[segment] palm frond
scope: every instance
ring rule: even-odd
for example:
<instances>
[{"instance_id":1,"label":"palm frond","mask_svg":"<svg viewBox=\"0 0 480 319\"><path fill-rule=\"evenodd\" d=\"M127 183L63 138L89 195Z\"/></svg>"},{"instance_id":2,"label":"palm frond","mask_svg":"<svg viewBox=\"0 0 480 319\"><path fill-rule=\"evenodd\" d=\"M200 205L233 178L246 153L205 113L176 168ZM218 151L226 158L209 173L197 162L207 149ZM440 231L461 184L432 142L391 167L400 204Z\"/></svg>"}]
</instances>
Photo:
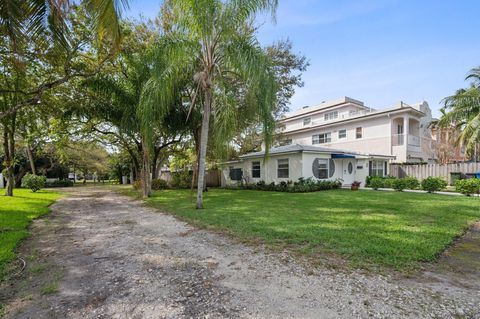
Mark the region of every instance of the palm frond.
<instances>
[{"instance_id":1,"label":"palm frond","mask_svg":"<svg viewBox=\"0 0 480 319\"><path fill-rule=\"evenodd\" d=\"M121 28L120 23L122 11L129 8L128 0L84 0L83 2L85 5L93 20L95 28L101 42L107 38L112 41L115 47L119 46L121 39Z\"/></svg>"},{"instance_id":2,"label":"palm frond","mask_svg":"<svg viewBox=\"0 0 480 319\"><path fill-rule=\"evenodd\" d=\"M26 9L26 3L22 1L14 0L2 0L0 3L0 32L5 35L11 40L13 49L15 52L17 47L17 43L23 39L25 35L25 22L28 17Z\"/></svg>"}]
</instances>

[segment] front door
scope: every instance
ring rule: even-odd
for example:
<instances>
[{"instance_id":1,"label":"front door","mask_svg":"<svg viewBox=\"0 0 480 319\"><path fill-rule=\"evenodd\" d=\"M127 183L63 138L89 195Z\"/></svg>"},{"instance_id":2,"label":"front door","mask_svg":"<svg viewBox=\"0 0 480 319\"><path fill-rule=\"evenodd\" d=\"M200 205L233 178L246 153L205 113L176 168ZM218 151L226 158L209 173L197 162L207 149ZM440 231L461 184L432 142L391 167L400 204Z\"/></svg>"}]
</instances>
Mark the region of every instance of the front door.
<instances>
[{"instance_id":1,"label":"front door","mask_svg":"<svg viewBox=\"0 0 480 319\"><path fill-rule=\"evenodd\" d=\"M343 168L343 183L347 185L348 185L352 184L355 179L355 160L353 159L344 159L342 164Z\"/></svg>"}]
</instances>

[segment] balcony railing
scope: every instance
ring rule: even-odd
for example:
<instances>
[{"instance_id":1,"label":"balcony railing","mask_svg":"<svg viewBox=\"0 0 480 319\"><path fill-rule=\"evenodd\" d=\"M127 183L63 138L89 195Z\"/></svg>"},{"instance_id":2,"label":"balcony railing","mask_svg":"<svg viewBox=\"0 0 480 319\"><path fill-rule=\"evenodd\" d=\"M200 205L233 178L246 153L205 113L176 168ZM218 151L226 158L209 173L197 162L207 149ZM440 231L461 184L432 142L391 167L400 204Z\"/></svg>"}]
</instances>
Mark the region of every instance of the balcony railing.
<instances>
[{"instance_id":1,"label":"balcony railing","mask_svg":"<svg viewBox=\"0 0 480 319\"><path fill-rule=\"evenodd\" d=\"M392 135L392 146L399 146L404 145L404 134L396 134Z\"/></svg>"},{"instance_id":2,"label":"balcony railing","mask_svg":"<svg viewBox=\"0 0 480 319\"><path fill-rule=\"evenodd\" d=\"M414 135L406 134L395 134L393 135L392 136L392 146L399 146L404 145L405 141L405 135L406 137L408 146L420 147L420 137Z\"/></svg>"},{"instance_id":3,"label":"balcony railing","mask_svg":"<svg viewBox=\"0 0 480 319\"><path fill-rule=\"evenodd\" d=\"M408 135L408 141L407 141L409 146L414 146L419 147L420 145L420 138L417 136L412 135Z\"/></svg>"}]
</instances>

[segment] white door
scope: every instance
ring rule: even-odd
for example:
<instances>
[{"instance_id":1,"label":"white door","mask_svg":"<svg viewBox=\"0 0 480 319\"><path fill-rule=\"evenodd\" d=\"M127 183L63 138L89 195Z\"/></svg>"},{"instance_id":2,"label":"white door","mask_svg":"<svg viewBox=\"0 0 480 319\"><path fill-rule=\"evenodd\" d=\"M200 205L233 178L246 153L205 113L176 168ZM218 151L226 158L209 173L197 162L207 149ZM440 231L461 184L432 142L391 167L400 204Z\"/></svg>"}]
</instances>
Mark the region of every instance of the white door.
<instances>
[{"instance_id":1,"label":"white door","mask_svg":"<svg viewBox=\"0 0 480 319\"><path fill-rule=\"evenodd\" d=\"M343 162L343 183L348 185L352 184L355 178L355 160L353 159L344 159Z\"/></svg>"}]
</instances>

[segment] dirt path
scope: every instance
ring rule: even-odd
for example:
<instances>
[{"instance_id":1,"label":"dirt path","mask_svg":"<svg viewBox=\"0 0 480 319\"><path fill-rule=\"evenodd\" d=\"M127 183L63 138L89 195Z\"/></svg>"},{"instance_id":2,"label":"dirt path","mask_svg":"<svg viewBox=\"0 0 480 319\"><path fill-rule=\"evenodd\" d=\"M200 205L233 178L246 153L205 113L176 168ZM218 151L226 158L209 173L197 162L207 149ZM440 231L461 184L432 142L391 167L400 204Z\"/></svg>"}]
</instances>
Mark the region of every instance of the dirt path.
<instances>
[{"instance_id":1,"label":"dirt path","mask_svg":"<svg viewBox=\"0 0 480 319\"><path fill-rule=\"evenodd\" d=\"M81 188L52 206L53 212L48 217L35 222L32 230L35 240L27 240L20 252L27 257L28 267L23 277L0 294L7 304L4 309L7 318L21 318L480 318L480 295L478 281L468 287L439 279L431 280L432 273L413 279L400 279L395 275L365 274L359 271L345 272L323 269L306 269L294 261L286 254L270 253L261 248L246 247L220 235L195 229L172 217L144 207L140 203L103 188Z\"/></svg>"}]
</instances>

